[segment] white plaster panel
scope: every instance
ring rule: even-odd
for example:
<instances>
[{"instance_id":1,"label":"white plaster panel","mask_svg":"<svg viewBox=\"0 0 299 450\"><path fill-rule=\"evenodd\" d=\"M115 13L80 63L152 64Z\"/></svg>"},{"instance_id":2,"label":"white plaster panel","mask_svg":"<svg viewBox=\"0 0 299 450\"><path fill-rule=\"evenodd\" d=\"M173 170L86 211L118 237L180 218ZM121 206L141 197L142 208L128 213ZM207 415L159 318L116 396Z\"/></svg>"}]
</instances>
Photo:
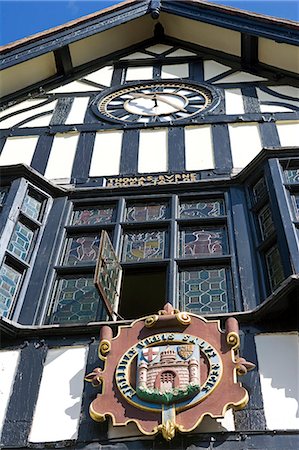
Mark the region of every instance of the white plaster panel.
<instances>
[{"instance_id":1,"label":"white plaster panel","mask_svg":"<svg viewBox=\"0 0 299 450\"><path fill-rule=\"evenodd\" d=\"M81 346L79 347L63 347L49 350L46 358L41 381L31 429L29 438L29 442L49 442L72 439L76 439L78 432L81 405L87 354L87 346Z\"/></svg>"},{"instance_id":2,"label":"white plaster panel","mask_svg":"<svg viewBox=\"0 0 299 450\"><path fill-rule=\"evenodd\" d=\"M277 121L276 124L280 140L281 146L299 146L299 121L289 122L285 121L285 122L281 121L281 122Z\"/></svg>"},{"instance_id":3,"label":"white plaster panel","mask_svg":"<svg viewBox=\"0 0 299 450\"><path fill-rule=\"evenodd\" d=\"M189 77L189 66L186 62L182 64L166 65L162 65L161 74L161 78L164 79L186 78Z\"/></svg>"},{"instance_id":4,"label":"white plaster panel","mask_svg":"<svg viewBox=\"0 0 299 450\"><path fill-rule=\"evenodd\" d=\"M80 65L109 54L113 52L118 51L122 48L126 48L135 43L140 42L152 36L153 30L153 22L149 14L140 18L128 22L117 27L117 33L114 28L113 28L73 43L69 45L73 66L76 67Z\"/></svg>"},{"instance_id":5,"label":"white plaster panel","mask_svg":"<svg viewBox=\"0 0 299 450\"><path fill-rule=\"evenodd\" d=\"M139 67L128 67L126 73L126 81L143 80L152 79L153 77L153 67L151 66L141 66Z\"/></svg>"},{"instance_id":6,"label":"white plaster panel","mask_svg":"<svg viewBox=\"0 0 299 450\"><path fill-rule=\"evenodd\" d=\"M76 97L73 102L68 116L66 120L65 124L80 124L84 122L84 119L89 100L89 97Z\"/></svg>"},{"instance_id":7,"label":"white plaster panel","mask_svg":"<svg viewBox=\"0 0 299 450\"><path fill-rule=\"evenodd\" d=\"M231 69L231 67L222 64L212 60L205 60L203 64L204 66L204 80L208 80L221 74Z\"/></svg>"},{"instance_id":8,"label":"white plaster panel","mask_svg":"<svg viewBox=\"0 0 299 450\"><path fill-rule=\"evenodd\" d=\"M226 29L194 20L189 19L175 15L166 13L161 13L159 19L165 30L166 36L176 37L187 42L189 42L235 55L240 56L241 52L241 36L239 32Z\"/></svg>"},{"instance_id":9,"label":"white plaster panel","mask_svg":"<svg viewBox=\"0 0 299 450\"><path fill-rule=\"evenodd\" d=\"M139 52L135 52L135 53L130 54L120 59L123 60L127 60L144 59L150 59L154 58L154 56L146 54L146 53Z\"/></svg>"},{"instance_id":10,"label":"white plaster panel","mask_svg":"<svg viewBox=\"0 0 299 450\"><path fill-rule=\"evenodd\" d=\"M246 72L237 72L222 78L222 79L215 82L215 84L224 83L232 83L249 82L264 81L268 79L260 77Z\"/></svg>"},{"instance_id":11,"label":"white plaster panel","mask_svg":"<svg viewBox=\"0 0 299 450\"><path fill-rule=\"evenodd\" d=\"M52 180L65 179L69 180L71 176L72 168L76 150L79 134L77 133L65 133L63 134L56 134L54 138L50 155L47 165L45 173L45 177Z\"/></svg>"},{"instance_id":12,"label":"white plaster panel","mask_svg":"<svg viewBox=\"0 0 299 450\"><path fill-rule=\"evenodd\" d=\"M156 54L161 54L171 49L173 47L165 44L156 44L152 46L146 48L146 50Z\"/></svg>"},{"instance_id":13,"label":"white plaster panel","mask_svg":"<svg viewBox=\"0 0 299 450\"><path fill-rule=\"evenodd\" d=\"M4 351L0 351L0 378L1 382L0 393L0 437L1 435L4 421L7 408L10 398L15 378L16 371L18 366L20 351L18 350Z\"/></svg>"},{"instance_id":14,"label":"white plaster panel","mask_svg":"<svg viewBox=\"0 0 299 450\"><path fill-rule=\"evenodd\" d=\"M94 72L93 72L83 78L86 78L87 80L102 84L102 85L106 86L110 86L111 84L112 77L113 73L113 66L106 66L102 68Z\"/></svg>"},{"instance_id":15,"label":"white plaster panel","mask_svg":"<svg viewBox=\"0 0 299 450\"><path fill-rule=\"evenodd\" d=\"M299 101L299 89L298 87L283 85L285 86L273 86L269 87L270 89L283 95L289 96L294 98L295 101L295 98L298 105Z\"/></svg>"},{"instance_id":16,"label":"white plaster panel","mask_svg":"<svg viewBox=\"0 0 299 450\"><path fill-rule=\"evenodd\" d=\"M244 114L245 112L244 108L242 92L241 89L235 88L237 89L225 89L225 98L226 114Z\"/></svg>"},{"instance_id":17,"label":"white plaster panel","mask_svg":"<svg viewBox=\"0 0 299 450\"><path fill-rule=\"evenodd\" d=\"M213 146L212 142L211 125L205 125L198 127L185 127L185 154L186 170L206 170L214 168L215 164L214 163Z\"/></svg>"},{"instance_id":18,"label":"white plaster panel","mask_svg":"<svg viewBox=\"0 0 299 450\"><path fill-rule=\"evenodd\" d=\"M275 97L275 92L273 92L273 95L270 94L258 88L256 89L258 98L260 102L272 102L283 103L296 106L298 107L299 105L299 101L297 100L282 99L276 96ZM274 90L271 85L270 90L275 91ZM263 105L266 107L270 105ZM271 105L272 106L278 106L276 105ZM277 92L279 93L278 89ZM288 94L283 94L286 95Z\"/></svg>"},{"instance_id":19,"label":"white plaster panel","mask_svg":"<svg viewBox=\"0 0 299 450\"><path fill-rule=\"evenodd\" d=\"M283 43L279 43L269 39L263 38L259 38L259 61L263 63L277 67L279 67L292 72L299 73L299 48L296 46L290 45Z\"/></svg>"},{"instance_id":20,"label":"white plaster panel","mask_svg":"<svg viewBox=\"0 0 299 450\"><path fill-rule=\"evenodd\" d=\"M1 96L4 96L14 92L55 75L56 71L56 66L53 52L51 52L14 66L3 70L0 75Z\"/></svg>"},{"instance_id":21,"label":"white plaster panel","mask_svg":"<svg viewBox=\"0 0 299 450\"><path fill-rule=\"evenodd\" d=\"M262 394L267 428L271 430L280 430L299 429L299 340L298 333L292 333L288 334L263 334L255 336L255 340L258 360Z\"/></svg>"},{"instance_id":22,"label":"white plaster panel","mask_svg":"<svg viewBox=\"0 0 299 450\"><path fill-rule=\"evenodd\" d=\"M285 106L273 105L262 105L264 104L260 105L260 111L263 113L270 112L268 113L277 112L292 112L294 111L290 108L284 107Z\"/></svg>"},{"instance_id":23,"label":"white plaster panel","mask_svg":"<svg viewBox=\"0 0 299 450\"><path fill-rule=\"evenodd\" d=\"M141 173L160 172L167 171L168 165L168 160L167 149L168 145L167 140L167 129L156 129L154 130L141 130L140 133L139 147L138 160L138 172Z\"/></svg>"},{"instance_id":24,"label":"white plaster panel","mask_svg":"<svg viewBox=\"0 0 299 450\"><path fill-rule=\"evenodd\" d=\"M100 91L101 89L89 85L83 81L78 80L80 81L74 81L49 91L49 93L66 93L83 92L96 91Z\"/></svg>"},{"instance_id":25,"label":"white plaster panel","mask_svg":"<svg viewBox=\"0 0 299 450\"><path fill-rule=\"evenodd\" d=\"M175 57L192 56L196 56L196 53L194 53L184 49L180 49L180 48L167 55L165 56L168 57Z\"/></svg>"},{"instance_id":26,"label":"white plaster panel","mask_svg":"<svg viewBox=\"0 0 299 450\"><path fill-rule=\"evenodd\" d=\"M96 135L89 175L93 176L119 175L122 140L123 132L119 130L104 132L98 132Z\"/></svg>"},{"instance_id":27,"label":"white plaster panel","mask_svg":"<svg viewBox=\"0 0 299 450\"><path fill-rule=\"evenodd\" d=\"M230 140L233 163L233 168L239 169L243 168L262 150L262 145L259 131L259 127L257 123L251 123L247 124L234 124L228 125L229 129Z\"/></svg>"},{"instance_id":28,"label":"white plaster panel","mask_svg":"<svg viewBox=\"0 0 299 450\"><path fill-rule=\"evenodd\" d=\"M15 113L14 115L0 122L0 128L9 128L31 117L40 113L48 111L53 111L56 105L57 101L52 102L34 109L23 112L18 113L19 110L27 108L31 108L36 106L45 101L45 99L40 100L32 99L33 100L28 100L5 110L6 111L1 112L0 117L2 117L8 114ZM34 120L35 124L33 126L30 121L21 127L36 126L47 126L50 121L52 116L52 112L49 115L40 117Z\"/></svg>"},{"instance_id":29,"label":"white plaster panel","mask_svg":"<svg viewBox=\"0 0 299 450\"><path fill-rule=\"evenodd\" d=\"M30 165L36 146L38 140L38 136L31 136L21 137L9 137L6 141L4 147L0 156L0 165L20 164L21 163L25 164Z\"/></svg>"},{"instance_id":30,"label":"white plaster panel","mask_svg":"<svg viewBox=\"0 0 299 450\"><path fill-rule=\"evenodd\" d=\"M44 127L49 126L51 119L52 119L53 111L52 111L47 114L29 121L24 124L19 127L21 128L40 127Z\"/></svg>"}]
</instances>

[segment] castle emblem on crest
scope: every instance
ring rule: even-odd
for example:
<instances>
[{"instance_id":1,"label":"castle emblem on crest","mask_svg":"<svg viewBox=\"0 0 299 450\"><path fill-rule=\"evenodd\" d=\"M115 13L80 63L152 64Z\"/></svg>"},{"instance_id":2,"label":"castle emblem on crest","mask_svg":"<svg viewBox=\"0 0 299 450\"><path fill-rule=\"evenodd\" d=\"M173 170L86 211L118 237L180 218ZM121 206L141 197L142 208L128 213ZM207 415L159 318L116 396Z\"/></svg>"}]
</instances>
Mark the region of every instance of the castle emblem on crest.
<instances>
[{"instance_id":1,"label":"castle emblem on crest","mask_svg":"<svg viewBox=\"0 0 299 450\"><path fill-rule=\"evenodd\" d=\"M103 383L102 392L90 405L90 415L96 421L102 421L112 416L114 426L122 426L131 421L135 422L142 433L152 436L160 431L166 440L171 440L177 431L186 432L193 430L206 414L216 418L223 417L228 407L243 408L248 402L248 393L236 379L236 375L242 375L255 366L239 356L239 345L238 322L233 318L227 319L225 332L220 330L219 321L214 320L208 321L201 317L175 310L168 303L159 314L137 320L129 326L119 327L119 334L114 338L110 326L102 326L99 356L104 362L104 370L97 368L84 378L96 387Z\"/></svg>"}]
</instances>

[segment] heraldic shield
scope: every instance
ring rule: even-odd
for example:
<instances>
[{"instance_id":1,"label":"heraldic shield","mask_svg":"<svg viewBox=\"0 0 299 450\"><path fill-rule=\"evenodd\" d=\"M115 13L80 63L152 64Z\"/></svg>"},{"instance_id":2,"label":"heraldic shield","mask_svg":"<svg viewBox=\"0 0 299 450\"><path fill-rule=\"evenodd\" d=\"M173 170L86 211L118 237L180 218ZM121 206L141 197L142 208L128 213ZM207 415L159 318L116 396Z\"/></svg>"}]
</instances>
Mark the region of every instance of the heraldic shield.
<instances>
[{"instance_id":1,"label":"heraldic shield","mask_svg":"<svg viewBox=\"0 0 299 450\"><path fill-rule=\"evenodd\" d=\"M101 330L99 350L99 358L103 361L104 369L96 368L84 378L98 388L101 384L101 392L90 405L90 415L96 421L102 421L111 416L113 426L123 426L133 420L143 434L152 435L161 432L165 440L171 440L177 432L189 432L196 428L206 414L216 418L223 417L228 408L241 409L248 403L248 393L237 380L237 375L243 375L256 366L239 357L239 332L237 319L232 318L226 319L225 330L221 331L219 321L205 319L195 315L174 310L168 303L159 314L136 320L129 326L120 326L117 336L113 338L112 329L108 326L103 326Z\"/></svg>"}]
</instances>

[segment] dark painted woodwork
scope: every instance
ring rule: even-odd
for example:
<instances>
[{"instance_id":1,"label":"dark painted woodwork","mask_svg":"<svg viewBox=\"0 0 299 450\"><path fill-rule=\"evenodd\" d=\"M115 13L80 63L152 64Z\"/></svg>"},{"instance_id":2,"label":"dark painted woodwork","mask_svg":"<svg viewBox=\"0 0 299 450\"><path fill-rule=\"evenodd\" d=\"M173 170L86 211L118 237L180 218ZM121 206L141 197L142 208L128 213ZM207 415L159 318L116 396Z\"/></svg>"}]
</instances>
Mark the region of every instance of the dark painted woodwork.
<instances>
[{"instance_id":1,"label":"dark painted woodwork","mask_svg":"<svg viewBox=\"0 0 299 450\"><path fill-rule=\"evenodd\" d=\"M42 341L30 342L25 341L21 348L21 354L9 403L7 408L5 422L4 420L2 435L2 443L4 447L11 447L26 446L28 437L30 430L34 411L39 389L43 365L46 355L47 349Z\"/></svg>"},{"instance_id":2,"label":"dark painted woodwork","mask_svg":"<svg viewBox=\"0 0 299 450\"><path fill-rule=\"evenodd\" d=\"M242 33L241 36L241 63L245 70L246 69L252 69L254 70L258 62L258 38L259 37L248 34Z\"/></svg>"},{"instance_id":3,"label":"dark painted woodwork","mask_svg":"<svg viewBox=\"0 0 299 450\"><path fill-rule=\"evenodd\" d=\"M116 86L122 84L123 79L123 75L124 69L120 66L116 64L114 67L112 76L111 85L112 86Z\"/></svg>"},{"instance_id":4,"label":"dark painted woodwork","mask_svg":"<svg viewBox=\"0 0 299 450\"><path fill-rule=\"evenodd\" d=\"M198 60L196 61L191 61L189 64L189 78L192 80L197 81L199 82L204 81L204 75L203 62L202 60Z\"/></svg>"},{"instance_id":5,"label":"dark painted woodwork","mask_svg":"<svg viewBox=\"0 0 299 450\"><path fill-rule=\"evenodd\" d=\"M40 135L33 155L31 163L31 167L39 172L39 173L44 174L46 169L47 164L50 156L51 151L54 138L54 135Z\"/></svg>"},{"instance_id":6,"label":"dark painted woodwork","mask_svg":"<svg viewBox=\"0 0 299 450\"><path fill-rule=\"evenodd\" d=\"M133 175L137 173L138 169L138 159L139 137L139 130L135 129L136 130L125 130L123 134L122 141L121 153L120 168L120 175Z\"/></svg>"},{"instance_id":7,"label":"dark painted woodwork","mask_svg":"<svg viewBox=\"0 0 299 450\"><path fill-rule=\"evenodd\" d=\"M180 172L185 170L185 133L183 127L169 127L168 130L168 170L171 172ZM200 143L198 143L198 152L200 152Z\"/></svg>"},{"instance_id":8,"label":"dark painted woodwork","mask_svg":"<svg viewBox=\"0 0 299 450\"><path fill-rule=\"evenodd\" d=\"M73 165L71 177L71 182L77 185L81 184L87 180L89 176L89 172L92 156L96 134L94 133L80 133Z\"/></svg>"},{"instance_id":9,"label":"dark painted woodwork","mask_svg":"<svg viewBox=\"0 0 299 450\"><path fill-rule=\"evenodd\" d=\"M55 62L56 66L57 74L66 76L70 74L73 70L73 66L70 52L69 47L67 44L66 46L62 47L59 48L54 51Z\"/></svg>"},{"instance_id":10,"label":"dark painted woodwork","mask_svg":"<svg viewBox=\"0 0 299 450\"><path fill-rule=\"evenodd\" d=\"M265 122L259 124L259 129L262 145L263 148L276 147L276 148L280 146L280 141L277 129L275 122Z\"/></svg>"},{"instance_id":11,"label":"dark painted woodwork","mask_svg":"<svg viewBox=\"0 0 299 450\"><path fill-rule=\"evenodd\" d=\"M223 174L230 173L233 166L232 159L229 134L228 127L226 124L212 124L212 138L214 151L215 167L215 172Z\"/></svg>"},{"instance_id":12,"label":"dark painted woodwork","mask_svg":"<svg viewBox=\"0 0 299 450\"><path fill-rule=\"evenodd\" d=\"M257 95L256 89L256 85L254 86L241 86L241 82L240 85L243 98L243 102L245 114L260 113L260 107Z\"/></svg>"},{"instance_id":13,"label":"dark painted woodwork","mask_svg":"<svg viewBox=\"0 0 299 450\"><path fill-rule=\"evenodd\" d=\"M67 97L63 97L59 98L52 117L50 123L50 125L59 125L64 124L70 112L72 105L74 101L74 97L70 97L66 96Z\"/></svg>"}]
</instances>

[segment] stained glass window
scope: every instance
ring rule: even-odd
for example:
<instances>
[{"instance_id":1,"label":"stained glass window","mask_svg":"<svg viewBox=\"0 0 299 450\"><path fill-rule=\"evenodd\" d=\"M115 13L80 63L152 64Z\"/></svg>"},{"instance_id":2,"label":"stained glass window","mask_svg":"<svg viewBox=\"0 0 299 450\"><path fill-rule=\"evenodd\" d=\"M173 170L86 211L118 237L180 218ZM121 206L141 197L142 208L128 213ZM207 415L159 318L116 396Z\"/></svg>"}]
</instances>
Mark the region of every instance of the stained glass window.
<instances>
[{"instance_id":1,"label":"stained glass window","mask_svg":"<svg viewBox=\"0 0 299 450\"><path fill-rule=\"evenodd\" d=\"M295 184L299 183L299 167L298 169L294 169L286 170L284 171L286 182L290 184Z\"/></svg>"},{"instance_id":2,"label":"stained glass window","mask_svg":"<svg viewBox=\"0 0 299 450\"><path fill-rule=\"evenodd\" d=\"M271 211L269 206L267 205L262 209L258 215L258 219L259 221L262 238L265 239L269 237L272 233L274 230L274 225L273 223Z\"/></svg>"},{"instance_id":3,"label":"stained glass window","mask_svg":"<svg viewBox=\"0 0 299 450\"><path fill-rule=\"evenodd\" d=\"M99 295L95 286L92 276L80 277L72 277L61 279L58 281L54 299L54 306L50 321L52 323L86 323L96 320L99 304Z\"/></svg>"},{"instance_id":4,"label":"stained glass window","mask_svg":"<svg viewBox=\"0 0 299 450\"><path fill-rule=\"evenodd\" d=\"M3 188L0 188L0 205L1 207L4 203L7 192L7 189Z\"/></svg>"},{"instance_id":5,"label":"stained glass window","mask_svg":"<svg viewBox=\"0 0 299 450\"><path fill-rule=\"evenodd\" d=\"M17 222L15 229L11 237L10 244L9 242L8 250L11 252L17 257L24 261L28 258L29 253L34 234L35 233L21 222Z\"/></svg>"},{"instance_id":6,"label":"stained glass window","mask_svg":"<svg viewBox=\"0 0 299 450\"><path fill-rule=\"evenodd\" d=\"M264 178L261 178L253 187L253 191L254 199L256 203L262 199L267 193L267 186Z\"/></svg>"},{"instance_id":7,"label":"stained glass window","mask_svg":"<svg viewBox=\"0 0 299 450\"><path fill-rule=\"evenodd\" d=\"M6 317L8 314L10 309L17 290L18 285L21 279L21 274L11 267L6 264L3 264L0 270L0 315Z\"/></svg>"},{"instance_id":8,"label":"stained glass window","mask_svg":"<svg viewBox=\"0 0 299 450\"><path fill-rule=\"evenodd\" d=\"M226 247L226 243L225 228L207 228L203 229L195 228L189 229L185 229L180 232L180 256L185 257L194 257L203 256L218 255L222 255L227 253Z\"/></svg>"},{"instance_id":9,"label":"stained glass window","mask_svg":"<svg viewBox=\"0 0 299 450\"><path fill-rule=\"evenodd\" d=\"M107 223L111 222L113 218L114 208L112 205L105 205L95 208L81 208L76 209L73 213L72 221L72 225L91 225L101 223Z\"/></svg>"},{"instance_id":10,"label":"stained glass window","mask_svg":"<svg viewBox=\"0 0 299 450\"><path fill-rule=\"evenodd\" d=\"M163 259L165 256L165 231L152 230L154 231L127 232L124 236L123 255L123 261L136 261L154 259Z\"/></svg>"},{"instance_id":11,"label":"stained glass window","mask_svg":"<svg viewBox=\"0 0 299 450\"><path fill-rule=\"evenodd\" d=\"M272 290L273 289L275 289L282 282L284 278L284 274L282 265L279 251L277 247L276 246L272 248L266 253L266 261L269 278Z\"/></svg>"},{"instance_id":12,"label":"stained glass window","mask_svg":"<svg viewBox=\"0 0 299 450\"><path fill-rule=\"evenodd\" d=\"M215 217L220 216L224 214L224 204L223 200L219 199L220 200L200 200L202 201L197 200L193 201L183 202L180 205L179 213L179 217L184 219L197 218Z\"/></svg>"},{"instance_id":13,"label":"stained glass window","mask_svg":"<svg viewBox=\"0 0 299 450\"><path fill-rule=\"evenodd\" d=\"M299 193L295 195L294 194L293 198L295 210L295 213L298 220L299 218Z\"/></svg>"},{"instance_id":14,"label":"stained glass window","mask_svg":"<svg viewBox=\"0 0 299 450\"><path fill-rule=\"evenodd\" d=\"M228 312L228 285L227 278L228 274L226 268L200 268L196 269L192 269L180 272L179 277L179 287L180 309L183 311L189 311L199 314L203 313L222 312Z\"/></svg>"},{"instance_id":15,"label":"stained glass window","mask_svg":"<svg viewBox=\"0 0 299 450\"><path fill-rule=\"evenodd\" d=\"M128 206L126 210L126 221L133 222L137 222L157 220L162 220L166 218L167 206L166 204L150 204L144 205L138 204L140 205L136 205Z\"/></svg>"},{"instance_id":16,"label":"stained glass window","mask_svg":"<svg viewBox=\"0 0 299 450\"><path fill-rule=\"evenodd\" d=\"M91 262L95 262L98 254L100 235L87 235L83 236L72 237L67 239L67 243L63 263L66 265L76 265L87 264Z\"/></svg>"},{"instance_id":17,"label":"stained glass window","mask_svg":"<svg viewBox=\"0 0 299 450\"><path fill-rule=\"evenodd\" d=\"M33 197L28 193L26 193L23 203L22 208L22 212L32 219L37 220L40 218L41 210L42 206L42 202Z\"/></svg>"}]
</instances>

